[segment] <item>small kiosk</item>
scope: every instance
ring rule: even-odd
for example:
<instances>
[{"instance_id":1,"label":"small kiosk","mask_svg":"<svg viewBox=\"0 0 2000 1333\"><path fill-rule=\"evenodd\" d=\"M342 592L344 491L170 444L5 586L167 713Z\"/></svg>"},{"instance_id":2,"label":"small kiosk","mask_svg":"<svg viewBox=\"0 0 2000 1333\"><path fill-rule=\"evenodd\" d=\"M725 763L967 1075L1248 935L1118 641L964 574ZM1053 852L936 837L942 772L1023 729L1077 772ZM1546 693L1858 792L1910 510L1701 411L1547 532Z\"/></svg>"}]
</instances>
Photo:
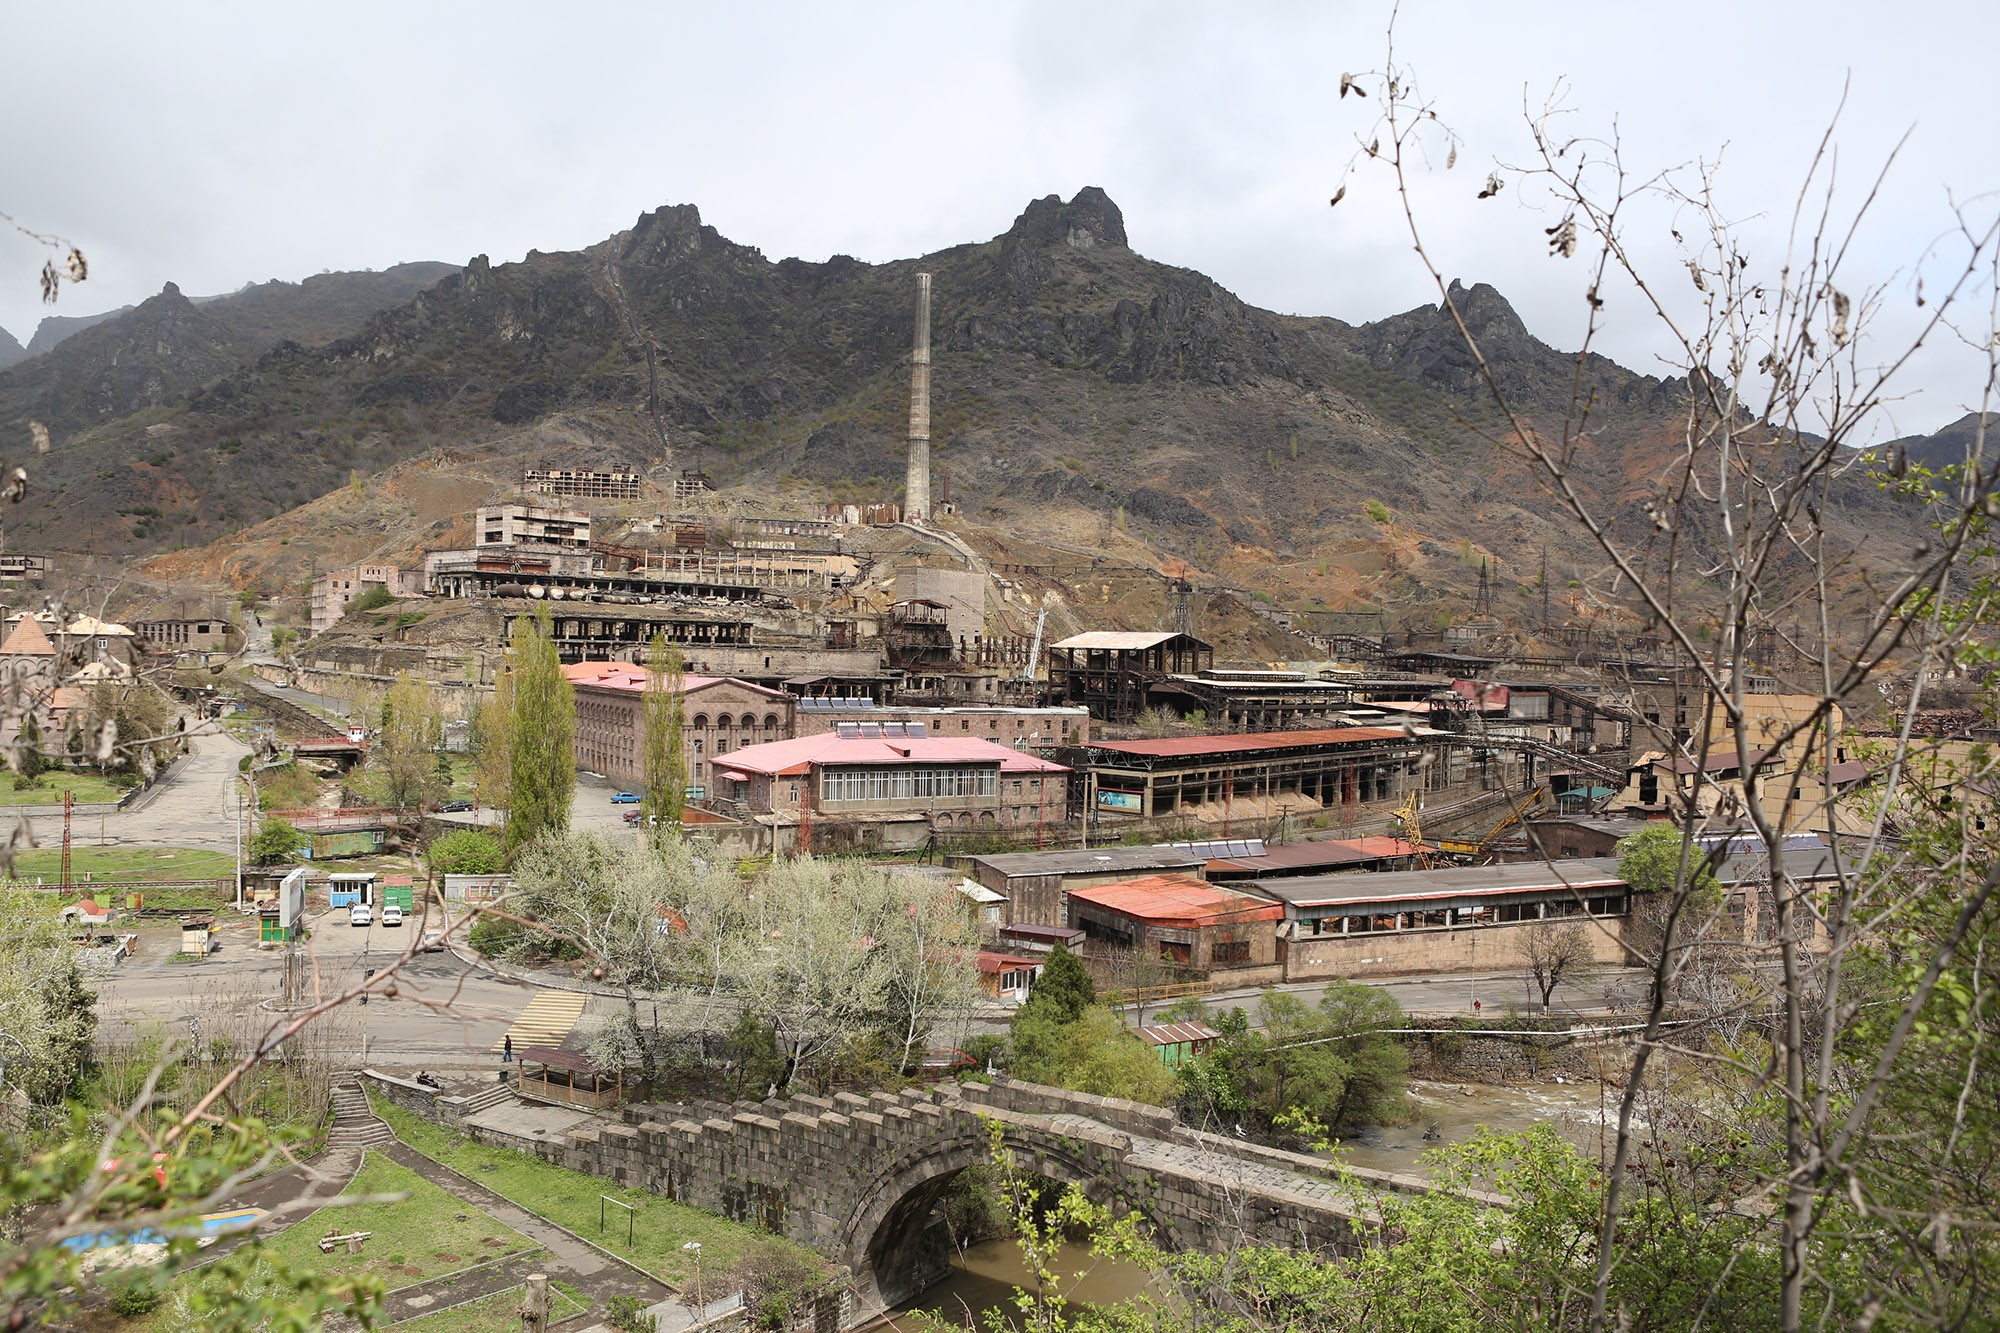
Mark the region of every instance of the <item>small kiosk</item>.
<instances>
[{"instance_id":1,"label":"small kiosk","mask_svg":"<svg viewBox=\"0 0 2000 1333\"><path fill-rule=\"evenodd\" d=\"M372 872L354 872L350 873L337 873L329 875L329 906L336 909L362 905L374 906L377 875Z\"/></svg>"}]
</instances>

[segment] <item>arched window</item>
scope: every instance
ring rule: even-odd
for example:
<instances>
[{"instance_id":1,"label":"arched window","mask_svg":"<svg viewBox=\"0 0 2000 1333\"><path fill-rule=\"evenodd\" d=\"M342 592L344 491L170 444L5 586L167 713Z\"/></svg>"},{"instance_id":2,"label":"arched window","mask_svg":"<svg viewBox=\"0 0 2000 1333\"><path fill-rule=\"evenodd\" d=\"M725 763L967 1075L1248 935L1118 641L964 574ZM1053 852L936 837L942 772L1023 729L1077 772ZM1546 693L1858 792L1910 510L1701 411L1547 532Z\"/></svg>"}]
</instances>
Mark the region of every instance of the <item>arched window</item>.
<instances>
[{"instance_id":1,"label":"arched window","mask_svg":"<svg viewBox=\"0 0 2000 1333\"><path fill-rule=\"evenodd\" d=\"M755 716L749 713L745 713L741 719L741 725L745 728L754 729L757 724Z\"/></svg>"},{"instance_id":2,"label":"arched window","mask_svg":"<svg viewBox=\"0 0 2000 1333\"><path fill-rule=\"evenodd\" d=\"M696 714L693 718L691 724L695 728L701 730L705 730L710 726L707 714Z\"/></svg>"},{"instance_id":3,"label":"arched window","mask_svg":"<svg viewBox=\"0 0 2000 1333\"><path fill-rule=\"evenodd\" d=\"M717 717L715 725L717 730L725 730L729 728L731 724L730 717L726 714L721 714Z\"/></svg>"}]
</instances>

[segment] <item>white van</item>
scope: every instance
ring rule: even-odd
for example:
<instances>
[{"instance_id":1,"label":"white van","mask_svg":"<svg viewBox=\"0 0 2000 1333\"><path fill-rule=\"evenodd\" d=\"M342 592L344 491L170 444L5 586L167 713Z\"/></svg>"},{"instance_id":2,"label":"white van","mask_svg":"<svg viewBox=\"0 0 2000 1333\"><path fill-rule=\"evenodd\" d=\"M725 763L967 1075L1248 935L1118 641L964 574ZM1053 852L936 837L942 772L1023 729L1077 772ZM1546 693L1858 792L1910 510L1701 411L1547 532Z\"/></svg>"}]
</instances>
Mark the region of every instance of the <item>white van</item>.
<instances>
[{"instance_id":1,"label":"white van","mask_svg":"<svg viewBox=\"0 0 2000 1333\"><path fill-rule=\"evenodd\" d=\"M373 917L371 906L365 904L354 904L349 909L349 923L351 927L366 927L372 925Z\"/></svg>"}]
</instances>

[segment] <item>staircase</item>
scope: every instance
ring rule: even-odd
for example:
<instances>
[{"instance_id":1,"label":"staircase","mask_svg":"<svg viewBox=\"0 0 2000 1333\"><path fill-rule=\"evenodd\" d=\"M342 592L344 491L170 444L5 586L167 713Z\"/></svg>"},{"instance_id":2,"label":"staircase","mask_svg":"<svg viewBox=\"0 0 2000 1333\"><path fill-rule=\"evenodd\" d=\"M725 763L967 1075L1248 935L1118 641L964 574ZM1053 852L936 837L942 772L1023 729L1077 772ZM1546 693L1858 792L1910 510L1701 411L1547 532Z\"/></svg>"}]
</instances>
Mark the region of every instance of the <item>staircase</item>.
<instances>
[{"instance_id":1,"label":"staircase","mask_svg":"<svg viewBox=\"0 0 2000 1333\"><path fill-rule=\"evenodd\" d=\"M465 1099L459 1111L461 1118L475 1115L498 1104L512 1100L514 1096L511 1086L505 1083L495 1082Z\"/></svg>"},{"instance_id":2,"label":"staircase","mask_svg":"<svg viewBox=\"0 0 2000 1333\"><path fill-rule=\"evenodd\" d=\"M393 1141L395 1136L390 1127L373 1114L368 1098L358 1082L350 1077L332 1085L330 1098L334 1113L333 1123L328 1136L328 1147L367 1148Z\"/></svg>"}]
</instances>

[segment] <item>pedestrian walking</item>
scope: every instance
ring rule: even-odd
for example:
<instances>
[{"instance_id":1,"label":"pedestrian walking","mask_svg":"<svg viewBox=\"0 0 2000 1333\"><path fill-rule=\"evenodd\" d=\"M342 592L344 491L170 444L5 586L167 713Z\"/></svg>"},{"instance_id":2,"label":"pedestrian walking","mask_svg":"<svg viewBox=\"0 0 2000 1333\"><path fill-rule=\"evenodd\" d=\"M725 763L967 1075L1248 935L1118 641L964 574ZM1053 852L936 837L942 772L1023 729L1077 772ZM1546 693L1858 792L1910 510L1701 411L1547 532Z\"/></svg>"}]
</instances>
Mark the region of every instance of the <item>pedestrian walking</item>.
<instances>
[{"instance_id":1,"label":"pedestrian walking","mask_svg":"<svg viewBox=\"0 0 2000 1333\"><path fill-rule=\"evenodd\" d=\"M503 1037L503 1063L508 1063L513 1061L513 1047L510 1033Z\"/></svg>"}]
</instances>

